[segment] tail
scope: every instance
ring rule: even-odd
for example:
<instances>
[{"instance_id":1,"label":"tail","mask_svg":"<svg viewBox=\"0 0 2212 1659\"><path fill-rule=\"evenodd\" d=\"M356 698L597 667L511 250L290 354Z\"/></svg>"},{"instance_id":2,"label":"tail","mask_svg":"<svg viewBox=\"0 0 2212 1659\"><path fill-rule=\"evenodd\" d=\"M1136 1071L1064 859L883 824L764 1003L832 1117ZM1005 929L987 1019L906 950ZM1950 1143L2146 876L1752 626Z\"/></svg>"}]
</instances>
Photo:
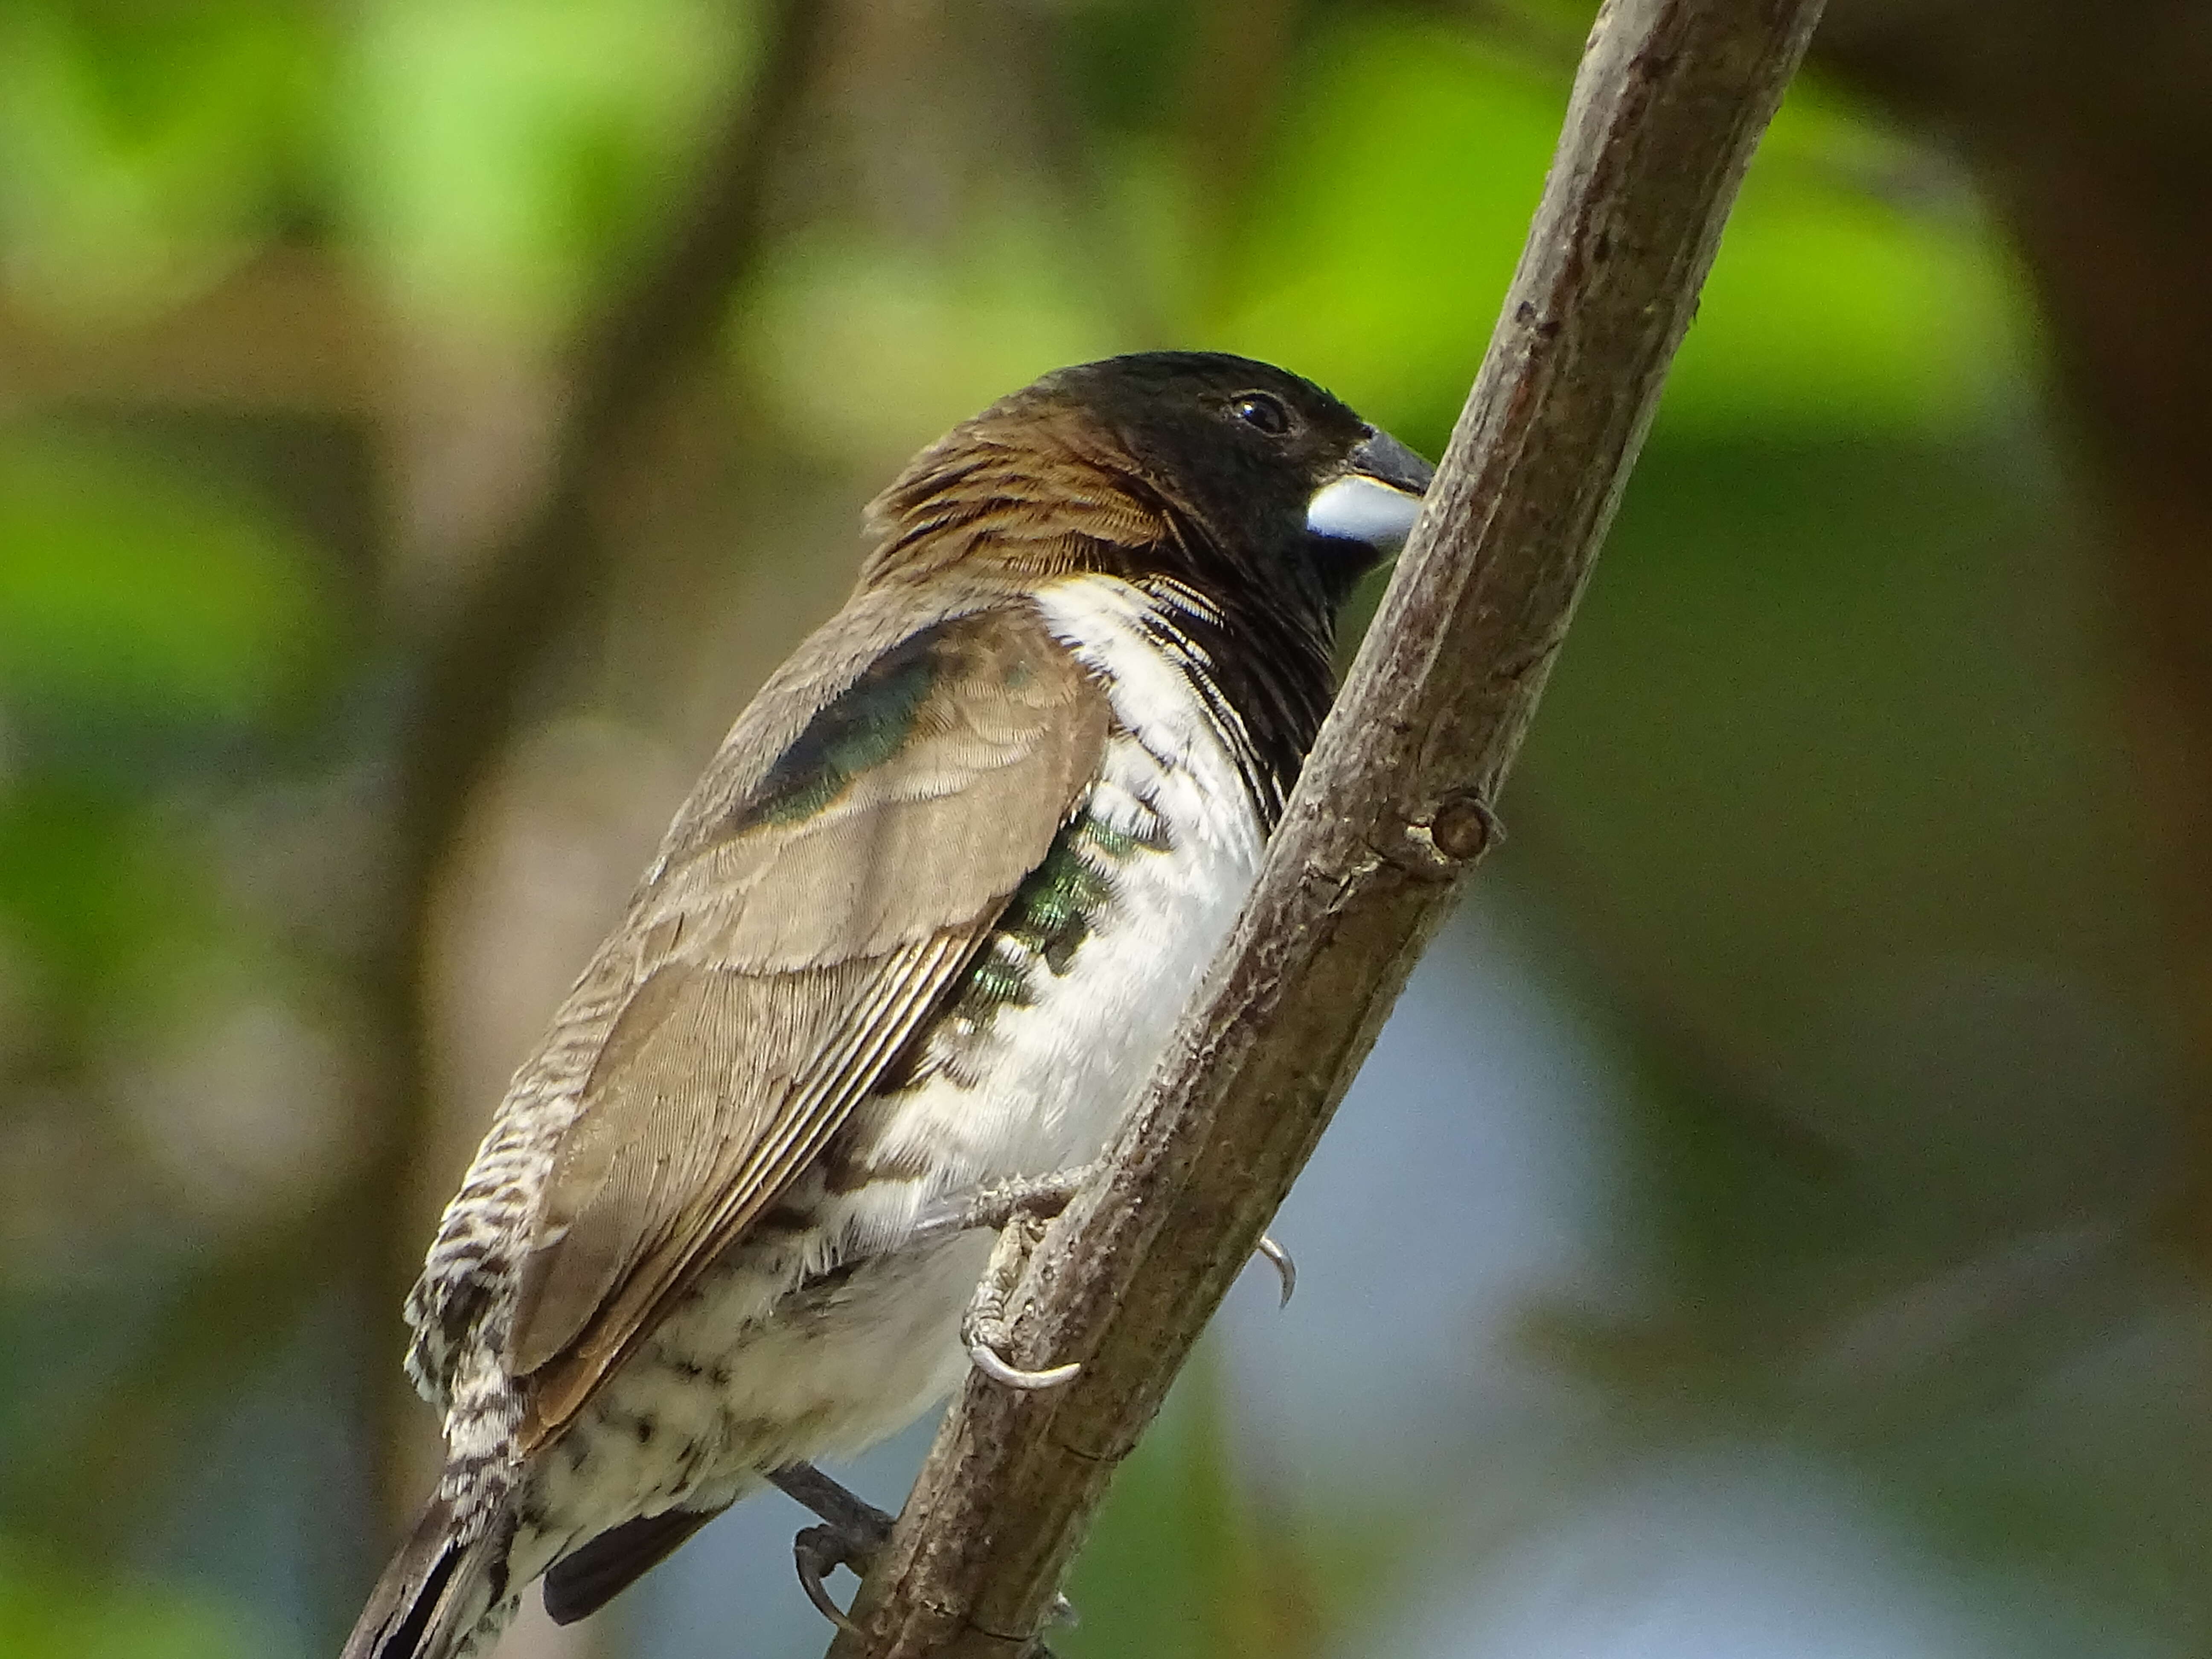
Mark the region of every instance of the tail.
<instances>
[{"instance_id":1,"label":"tail","mask_svg":"<svg viewBox=\"0 0 2212 1659\"><path fill-rule=\"evenodd\" d=\"M342 1653L342 1659L464 1659L495 1638L514 1609L507 1595L507 1555L511 1528L499 1521L464 1538L449 1500L434 1496L376 1585Z\"/></svg>"}]
</instances>

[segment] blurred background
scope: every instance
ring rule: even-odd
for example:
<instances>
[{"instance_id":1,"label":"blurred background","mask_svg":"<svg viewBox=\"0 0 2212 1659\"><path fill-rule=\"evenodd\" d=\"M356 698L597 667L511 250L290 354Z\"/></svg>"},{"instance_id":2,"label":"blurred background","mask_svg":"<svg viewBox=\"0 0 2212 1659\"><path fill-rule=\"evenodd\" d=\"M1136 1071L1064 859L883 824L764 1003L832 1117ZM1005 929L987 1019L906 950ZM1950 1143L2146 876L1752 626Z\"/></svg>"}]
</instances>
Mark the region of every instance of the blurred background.
<instances>
[{"instance_id":1,"label":"blurred background","mask_svg":"<svg viewBox=\"0 0 2212 1659\"><path fill-rule=\"evenodd\" d=\"M1540 0L7 0L0 7L0 1653L10 1659L290 1659L332 1653L428 1471L433 1423L400 1376L399 1295L492 1105L749 690L849 586L861 503L922 441L1049 366L1152 344L1223 347L1282 361L1435 454L1472 378L1540 187L1590 7ZM1304 1273L1287 1312L1254 1275L1119 1485L1077 1574L1066 1658L1394 1655L1410 1659L1864 1659L2212 1655L2212 20L2188 1L1909 0L1838 0L1755 169L1504 811L1511 836L1424 967L1278 1228ZM775 1494L746 1504L588 1626L518 1625L506 1659L781 1659L827 1644L788 1565L797 1510ZM848 1472L895 1505L927 1427Z\"/></svg>"}]
</instances>

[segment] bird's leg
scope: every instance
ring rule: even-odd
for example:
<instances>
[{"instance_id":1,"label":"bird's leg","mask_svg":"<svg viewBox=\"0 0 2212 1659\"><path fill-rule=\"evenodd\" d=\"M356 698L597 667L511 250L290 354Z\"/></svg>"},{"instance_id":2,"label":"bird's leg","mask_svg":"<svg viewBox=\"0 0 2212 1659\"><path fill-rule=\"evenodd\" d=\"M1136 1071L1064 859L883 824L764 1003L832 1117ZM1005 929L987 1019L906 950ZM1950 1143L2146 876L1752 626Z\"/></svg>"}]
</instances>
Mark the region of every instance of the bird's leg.
<instances>
[{"instance_id":1,"label":"bird's leg","mask_svg":"<svg viewBox=\"0 0 2212 1659\"><path fill-rule=\"evenodd\" d=\"M1018 1177L977 1188L963 1199L942 1198L922 1212L910 1237L913 1243L927 1246L963 1231L992 1229L1000 1235L989 1267L963 1321L962 1338L977 1369L1003 1385L1029 1391L1054 1387L1073 1379L1080 1369L1078 1363L1029 1371L1012 1365L1000 1354L1009 1337L1006 1308L1030 1251L1042 1234L1044 1223L1061 1213L1077 1194L1102 1170L1095 1163L1034 1177ZM1280 1282L1280 1301L1286 1305L1297 1285L1297 1267L1287 1251L1270 1237L1262 1237L1256 1251L1273 1265Z\"/></svg>"},{"instance_id":2,"label":"bird's leg","mask_svg":"<svg viewBox=\"0 0 2212 1659\"><path fill-rule=\"evenodd\" d=\"M1096 1162L1037 1176L1018 1177L979 1187L963 1197L942 1197L925 1209L915 1225L912 1242L925 1245L938 1243L958 1232L980 1230L1002 1231L1018 1216L1048 1220L1059 1215L1085 1185L1102 1170L1103 1163Z\"/></svg>"},{"instance_id":3,"label":"bird's leg","mask_svg":"<svg viewBox=\"0 0 2212 1659\"><path fill-rule=\"evenodd\" d=\"M976 1369L1001 1385L1030 1392L1060 1386L1073 1379L1081 1369L1078 1362L1030 1371L1014 1366L1000 1355L1012 1335L1006 1306L1030 1255L1045 1231L1046 1222L1030 1212L1017 1212L1002 1224L988 1268L963 1316L961 1337Z\"/></svg>"},{"instance_id":4,"label":"bird's leg","mask_svg":"<svg viewBox=\"0 0 2212 1659\"><path fill-rule=\"evenodd\" d=\"M826 1522L853 1538L856 1550L864 1555L879 1546L888 1534L895 1517L867 1502L809 1462L801 1462L769 1473L769 1481Z\"/></svg>"},{"instance_id":5,"label":"bird's leg","mask_svg":"<svg viewBox=\"0 0 2212 1659\"><path fill-rule=\"evenodd\" d=\"M1018 1214L1049 1220L1061 1212L1082 1188L1103 1171L1103 1160L1040 1176L1015 1178L978 1188L964 1199L943 1198L924 1210L910 1237L916 1245L935 1244L958 1232L985 1229L1001 1231ZM1280 1301L1286 1305L1296 1288L1297 1268L1288 1251L1271 1237L1263 1237L1255 1249L1275 1269L1281 1282Z\"/></svg>"},{"instance_id":6,"label":"bird's leg","mask_svg":"<svg viewBox=\"0 0 2212 1659\"><path fill-rule=\"evenodd\" d=\"M794 1564L801 1586L811 1603L836 1625L850 1632L856 1628L830 1595L823 1580L841 1565L861 1577L890 1534L893 1518L807 1462L799 1462L769 1473L769 1482L822 1518L823 1524L802 1529L793 1539Z\"/></svg>"},{"instance_id":7,"label":"bird's leg","mask_svg":"<svg viewBox=\"0 0 2212 1659\"><path fill-rule=\"evenodd\" d=\"M798 1462L769 1473L769 1481L821 1518L823 1524L801 1530L794 1539L794 1562L801 1586L811 1603L836 1626L859 1634L849 1616L830 1596L823 1580L840 1565L863 1577L889 1536L895 1517L866 1501L809 1462ZM1051 1618L1054 1623L1072 1620L1073 1609L1064 1597L1056 1597ZM1024 1659L1053 1659L1041 1643L1034 1643Z\"/></svg>"},{"instance_id":8,"label":"bird's leg","mask_svg":"<svg viewBox=\"0 0 2212 1659\"><path fill-rule=\"evenodd\" d=\"M914 1233L915 1242L927 1245L963 1231L990 1229L999 1233L988 1268L962 1320L961 1339L976 1368L1004 1386L1031 1390L1054 1387L1073 1379L1080 1366L1071 1364L1031 1371L1011 1365L1000 1353L1010 1337L1006 1307L1029 1255L1051 1218L1060 1214L1102 1166L1094 1163L1040 1176L1015 1178L977 1188L963 1199L941 1199L921 1217Z\"/></svg>"}]
</instances>

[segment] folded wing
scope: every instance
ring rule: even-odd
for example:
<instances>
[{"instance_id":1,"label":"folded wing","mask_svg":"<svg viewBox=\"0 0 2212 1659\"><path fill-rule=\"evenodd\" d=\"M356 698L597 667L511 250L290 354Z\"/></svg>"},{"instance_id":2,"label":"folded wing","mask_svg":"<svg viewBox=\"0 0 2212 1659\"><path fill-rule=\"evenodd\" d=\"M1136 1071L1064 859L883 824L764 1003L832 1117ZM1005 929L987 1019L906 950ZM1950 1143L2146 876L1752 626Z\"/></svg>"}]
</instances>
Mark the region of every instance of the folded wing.
<instances>
[{"instance_id":1,"label":"folded wing","mask_svg":"<svg viewBox=\"0 0 2212 1659\"><path fill-rule=\"evenodd\" d=\"M1026 608L1006 608L945 620L894 643L815 713L764 773L702 817L695 801L631 915L628 930L642 941L633 989L592 1066L578 1115L559 1140L526 1259L507 1360L529 1383L526 1443L539 1443L568 1420L707 1266L728 1248L827 1140L966 968L1012 893L1088 793L1098 774L1109 714L1103 692Z\"/></svg>"}]
</instances>

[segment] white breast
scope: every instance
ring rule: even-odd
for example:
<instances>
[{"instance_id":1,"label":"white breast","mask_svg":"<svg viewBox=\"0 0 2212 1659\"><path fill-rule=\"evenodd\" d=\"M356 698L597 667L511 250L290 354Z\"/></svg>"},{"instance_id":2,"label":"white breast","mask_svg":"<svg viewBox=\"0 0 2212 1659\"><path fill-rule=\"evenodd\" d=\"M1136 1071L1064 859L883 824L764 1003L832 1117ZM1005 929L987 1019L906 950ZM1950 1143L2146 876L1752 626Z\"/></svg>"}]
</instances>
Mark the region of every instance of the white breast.
<instances>
[{"instance_id":1,"label":"white breast","mask_svg":"<svg viewBox=\"0 0 2212 1659\"><path fill-rule=\"evenodd\" d=\"M1084 574L1048 586L1037 601L1048 628L1106 682L1120 728L1110 737L1090 810L1115 829L1136 836L1164 827L1169 851L1139 850L1114 867L1111 915L1030 1005L998 1011L982 1087L933 1082L903 1100L884 1152L909 1146L949 1187L1074 1167L1094 1158L1133 1103L1255 880L1266 836L1231 750L1185 675L1146 637L1146 594L1120 578Z\"/></svg>"}]
</instances>

